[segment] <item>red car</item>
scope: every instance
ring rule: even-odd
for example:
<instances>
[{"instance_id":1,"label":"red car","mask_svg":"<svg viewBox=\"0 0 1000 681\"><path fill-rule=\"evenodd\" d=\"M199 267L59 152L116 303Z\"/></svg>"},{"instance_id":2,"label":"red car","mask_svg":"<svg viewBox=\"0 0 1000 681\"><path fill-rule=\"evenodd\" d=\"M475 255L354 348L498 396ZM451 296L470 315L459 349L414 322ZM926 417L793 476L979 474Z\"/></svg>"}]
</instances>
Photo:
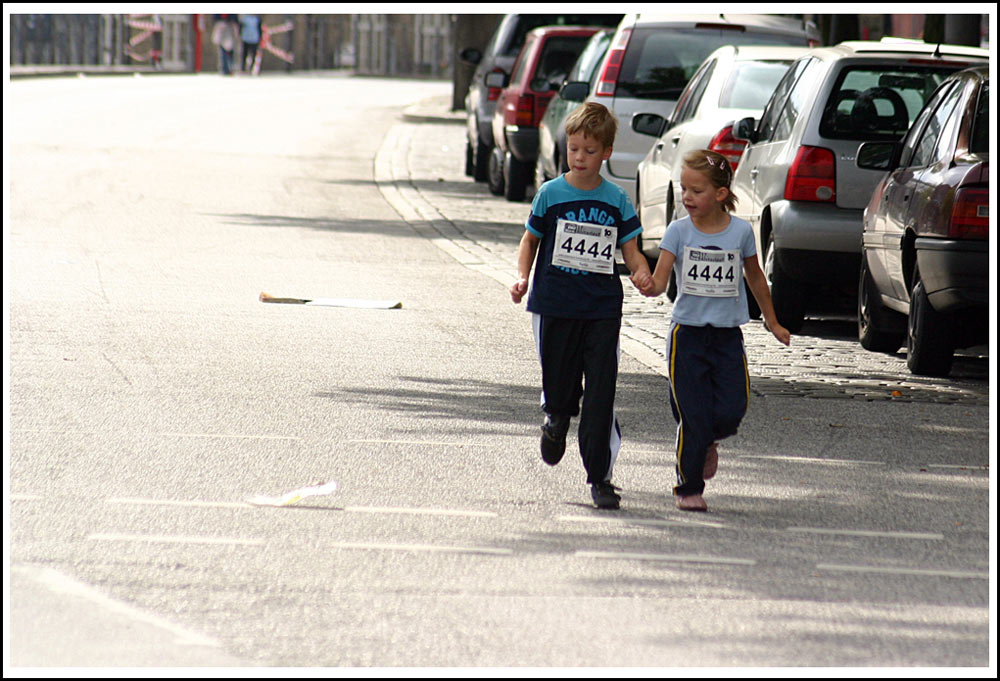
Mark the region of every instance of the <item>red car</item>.
<instances>
[{"instance_id":1,"label":"red car","mask_svg":"<svg viewBox=\"0 0 1000 681\"><path fill-rule=\"evenodd\" d=\"M493 73L486 75L487 86L504 88L498 98L492 125L494 145L489 161L488 184L491 192L513 201L524 200L528 186L533 184L539 144L539 126L548 104L558 90L592 35L600 29L592 26L551 26L533 29L527 36L509 77L504 73Z\"/></svg>"},{"instance_id":2,"label":"red car","mask_svg":"<svg viewBox=\"0 0 1000 681\"><path fill-rule=\"evenodd\" d=\"M869 142L860 147L856 163L863 168L889 170L879 183L864 213L858 305L859 340L866 349L894 353L906 340L908 366L914 374L944 376L950 372L954 350L985 343L988 339L989 293L989 67L967 69L950 76L936 89L901 142Z\"/></svg>"}]
</instances>

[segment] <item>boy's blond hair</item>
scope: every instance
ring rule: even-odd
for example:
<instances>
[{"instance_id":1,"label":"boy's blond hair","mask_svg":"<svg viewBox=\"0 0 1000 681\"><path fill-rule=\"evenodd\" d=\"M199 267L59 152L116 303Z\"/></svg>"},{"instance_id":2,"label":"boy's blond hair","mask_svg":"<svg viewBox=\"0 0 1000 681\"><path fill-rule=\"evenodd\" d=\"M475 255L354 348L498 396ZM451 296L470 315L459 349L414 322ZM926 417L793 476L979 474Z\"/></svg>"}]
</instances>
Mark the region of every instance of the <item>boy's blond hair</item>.
<instances>
[{"instance_id":1,"label":"boy's blond hair","mask_svg":"<svg viewBox=\"0 0 1000 681\"><path fill-rule=\"evenodd\" d=\"M617 120L613 113L603 105L596 102L585 102L576 108L567 118L565 125L566 134L571 135L581 132L587 137L591 137L601 143L605 148L612 147L617 133Z\"/></svg>"}]
</instances>

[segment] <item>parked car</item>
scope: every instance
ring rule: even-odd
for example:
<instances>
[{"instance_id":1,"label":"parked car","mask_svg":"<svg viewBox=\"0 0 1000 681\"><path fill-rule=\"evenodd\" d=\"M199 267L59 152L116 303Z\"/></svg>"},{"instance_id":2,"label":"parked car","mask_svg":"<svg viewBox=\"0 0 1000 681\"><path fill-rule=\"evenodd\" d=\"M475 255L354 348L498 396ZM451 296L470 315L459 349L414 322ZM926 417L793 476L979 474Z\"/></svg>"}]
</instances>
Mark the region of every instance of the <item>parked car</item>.
<instances>
[{"instance_id":1,"label":"parked car","mask_svg":"<svg viewBox=\"0 0 1000 681\"><path fill-rule=\"evenodd\" d=\"M643 226L643 248L649 257L656 258L667 224L688 214L680 200L680 177L683 158L688 152L698 149L711 149L725 155L735 169L737 167L746 142L732 137L732 126L737 120L760 115L771 94L794 60L807 53L808 47L724 46L712 53L703 63L682 92L673 113L667 119L657 114L640 114L632 118L632 127L636 132L652 135L657 138L638 168L636 180L636 208Z\"/></svg>"},{"instance_id":2,"label":"parked car","mask_svg":"<svg viewBox=\"0 0 1000 681\"><path fill-rule=\"evenodd\" d=\"M859 273L863 210L883 172L856 167L855 158L862 141L898 141L907 131L928 98L950 73L988 61L989 52L983 49L907 42L850 42L814 50L794 63L773 93L759 121L747 117L736 124L734 137L749 140L731 186L738 199L735 214L751 222L779 322L794 333L801 329L807 307L855 298Z\"/></svg>"},{"instance_id":3,"label":"parked car","mask_svg":"<svg viewBox=\"0 0 1000 681\"><path fill-rule=\"evenodd\" d=\"M597 68L606 52L613 34L613 30L600 30L591 37L560 89L550 101L539 126L539 141L538 160L536 164L535 183L536 189L545 182L569 170L566 161L566 144L565 121L569 114L585 100L590 91L592 82L596 80Z\"/></svg>"},{"instance_id":4,"label":"parked car","mask_svg":"<svg viewBox=\"0 0 1000 681\"><path fill-rule=\"evenodd\" d=\"M600 75L590 99L603 103L615 112L620 124L612 155L602 168L602 175L626 189L632 201L636 202L635 181L638 164L646 155L652 145L650 138L631 129L632 115L639 113L654 113L666 118L671 114L679 96L698 68L713 51L724 45L784 45L805 46L818 43L818 33L812 24L788 18L764 15L663 15L629 14L622 19L600 68Z\"/></svg>"},{"instance_id":5,"label":"parked car","mask_svg":"<svg viewBox=\"0 0 1000 681\"><path fill-rule=\"evenodd\" d=\"M508 200L519 201L524 199L528 185L533 183L539 143L539 125L548 104L566 77L590 38L599 29L586 26L539 27L529 32L509 78L501 72L487 75L486 84L503 87L497 101L492 126L494 145L488 166L488 185L492 193L505 196Z\"/></svg>"},{"instance_id":6,"label":"parked car","mask_svg":"<svg viewBox=\"0 0 1000 681\"><path fill-rule=\"evenodd\" d=\"M946 79L933 94L902 142L868 142L859 149L857 163L861 168L889 171L879 182L864 212L861 263L857 299L859 339L865 349L894 353L906 341L908 366L914 374L941 376L949 374L955 349L984 343L988 340L989 296L989 120L989 68L984 66L961 71Z\"/></svg>"},{"instance_id":7,"label":"parked car","mask_svg":"<svg viewBox=\"0 0 1000 681\"><path fill-rule=\"evenodd\" d=\"M540 26L551 25L592 25L614 28L622 18L623 14L508 14L502 20L484 49L466 48L460 51L459 57L462 61L477 65L464 101L467 120L466 174L484 183L487 179L488 161L493 144L492 123L496 100L500 92L500 88L486 86L485 79L488 73L495 72L509 73L529 31Z\"/></svg>"}]
</instances>

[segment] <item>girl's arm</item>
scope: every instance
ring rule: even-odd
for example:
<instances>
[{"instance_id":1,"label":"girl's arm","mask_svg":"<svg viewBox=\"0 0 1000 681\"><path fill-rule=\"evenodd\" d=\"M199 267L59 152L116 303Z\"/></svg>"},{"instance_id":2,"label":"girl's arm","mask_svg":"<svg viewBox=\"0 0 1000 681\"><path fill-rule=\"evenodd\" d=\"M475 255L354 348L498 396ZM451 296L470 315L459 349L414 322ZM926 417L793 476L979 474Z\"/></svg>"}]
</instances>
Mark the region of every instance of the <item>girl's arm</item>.
<instances>
[{"instance_id":1,"label":"girl's arm","mask_svg":"<svg viewBox=\"0 0 1000 681\"><path fill-rule=\"evenodd\" d=\"M655 297L661 295L666 289L669 283L672 269L676 259L676 255L667 250L661 249L657 263L650 279L649 285L644 289L640 289L643 294L649 297Z\"/></svg>"},{"instance_id":2,"label":"girl's arm","mask_svg":"<svg viewBox=\"0 0 1000 681\"><path fill-rule=\"evenodd\" d=\"M510 288L511 297L514 303L519 304L528 290L528 281L540 240L539 238L526 229L519 244L517 260L518 279Z\"/></svg>"},{"instance_id":3,"label":"girl's arm","mask_svg":"<svg viewBox=\"0 0 1000 681\"><path fill-rule=\"evenodd\" d=\"M756 255L744 259L744 272L747 283L759 306L766 326L777 339L786 346L790 345L790 332L778 323L765 276L761 269Z\"/></svg>"}]
</instances>

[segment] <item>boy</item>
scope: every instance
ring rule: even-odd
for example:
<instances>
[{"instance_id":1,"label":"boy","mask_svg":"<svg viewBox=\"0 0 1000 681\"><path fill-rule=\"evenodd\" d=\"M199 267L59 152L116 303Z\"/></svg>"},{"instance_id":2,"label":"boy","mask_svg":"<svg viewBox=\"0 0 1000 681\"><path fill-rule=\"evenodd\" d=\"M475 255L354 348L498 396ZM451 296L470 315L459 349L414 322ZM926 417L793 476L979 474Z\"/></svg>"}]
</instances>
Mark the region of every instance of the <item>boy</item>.
<instances>
[{"instance_id":1,"label":"boy","mask_svg":"<svg viewBox=\"0 0 1000 681\"><path fill-rule=\"evenodd\" d=\"M519 303L528 291L528 281L533 262L536 267L526 308L533 313L533 328L542 369L542 408L546 415L541 438L541 456L548 465L555 465L562 459L571 418L580 414L578 436L580 451L594 503L599 508L618 509L620 498L610 480L621 439L614 412L623 290L615 265L614 250L619 246L634 283L641 288L649 286L650 270L636 243L642 229L629 198L621 188L600 178L601 164L610 157L618 123L607 107L591 101L576 108L566 121L568 173L543 185L535 197L518 252L518 280L510 289L513 302Z\"/></svg>"}]
</instances>

